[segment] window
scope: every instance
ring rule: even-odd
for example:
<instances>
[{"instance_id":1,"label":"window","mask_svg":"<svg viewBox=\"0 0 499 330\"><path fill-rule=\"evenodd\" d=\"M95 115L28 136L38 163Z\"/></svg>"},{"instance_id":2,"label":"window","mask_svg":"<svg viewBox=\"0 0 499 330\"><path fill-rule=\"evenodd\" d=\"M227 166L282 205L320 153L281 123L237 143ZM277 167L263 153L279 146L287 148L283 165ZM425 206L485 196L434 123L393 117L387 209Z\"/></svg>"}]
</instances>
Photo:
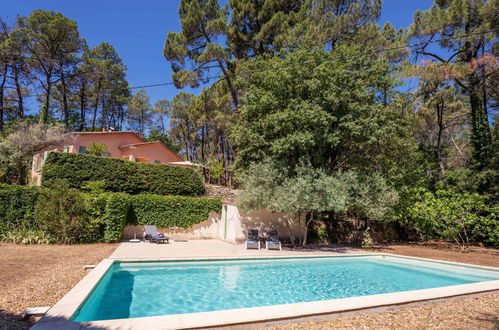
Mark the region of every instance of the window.
<instances>
[{"instance_id":1,"label":"window","mask_svg":"<svg viewBox=\"0 0 499 330\"><path fill-rule=\"evenodd\" d=\"M85 146L80 146L79 149L79 153L82 154L88 154L88 152Z\"/></svg>"},{"instance_id":2,"label":"window","mask_svg":"<svg viewBox=\"0 0 499 330\"><path fill-rule=\"evenodd\" d=\"M106 151L107 152L103 152L102 156L105 157L111 157L111 154L110 153Z\"/></svg>"},{"instance_id":3,"label":"window","mask_svg":"<svg viewBox=\"0 0 499 330\"><path fill-rule=\"evenodd\" d=\"M42 166L43 166L47 157L49 152L47 151L46 150L43 154L41 165Z\"/></svg>"},{"instance_id":4,"label":"window","mask_svg":"<svg viewBox=\"0 0 499 330\"><path fill-rule=\"evenodd\" d=\"M64 146L63 151L63 152L68 153L69 151L69 146Z\"/></svg>"},{"instance_id":5,"label":"window","mask_svg":"<svg viewBox=\"0 0 499 330\"><path fill-rule=\"evenodd\" d=\"M155 160L154 163L157 164L161 164L161 161L157 160Z\"/></svg>"},{"instance_id":6,"label":"window","mask_svg":"<svg viewBox=\"0 0 499 330\"><path fill-rule=\"evenodd\" d=\"M34 158L34 169L37 170L39 169L39 154L36 154Z\"/></svg>"}]
</instances>

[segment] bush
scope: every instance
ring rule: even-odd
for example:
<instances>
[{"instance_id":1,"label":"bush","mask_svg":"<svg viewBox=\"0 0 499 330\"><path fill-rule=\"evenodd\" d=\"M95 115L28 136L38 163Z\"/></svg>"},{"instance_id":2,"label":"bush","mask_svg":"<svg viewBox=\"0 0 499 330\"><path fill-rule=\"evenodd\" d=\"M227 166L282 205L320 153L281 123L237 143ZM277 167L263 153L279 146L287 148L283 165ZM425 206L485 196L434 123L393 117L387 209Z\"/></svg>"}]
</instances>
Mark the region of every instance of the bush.
<instances>
[{"instance_id":1,"label":"bush","mask_svg":"<svg viewBox=\"0 0 499 330\"><path fill-rule=\"evenodd\" d=\"M65 182L61 181L51 189L43 189L39 195L35 208L35 218L40 229L52 237L58 243L79 243L85 240L88 219L86 213L83 195L79 190L69 188Z\"/></svg>"},{"instance_id":2,"label":"bush","mask_svg":"<svg viewBox=\"0 0 499 330\"><path fill-rule=\"evenodd\" d=\"M0 233L6 232L6 231L17 227L23 224L31 224L34 220L35 206L40 190L38 187L32 187L9 185L0 184Z\"/></svg>"},{"instance_id":3,"label":"bush","mask_svg":"<svg viewBox=\"0 0 499 330\"><path fill-rule=\"evenodd\" d=\"M151 193L149 194L168 195L199 196L205 193L204 184L200 175L195 170L188 168L157 164L139 163L112 158L107 158L80 154L52 152L47 158L42 171L42 186L52 186L56 179L65 179L71 188L81 189L86 186L89 181L104 181L102 189L108 192L121 192L130 194Z\"/></svg>"},{"instance_id":4,"label":"bush","mask_svg":"<svg viewBox=\"0 0 499 330\"><path fill-rule=\"evenodd\" d=\"M126 195L114 194L107 200L106 210L106 214L105 219L106 223L106 227L104 235L104 240L107 242L114 242L118 241L121 237L125 226L129 217L130 206L130 202Z\"/></svg>"},{"instance_id":5,"label":"bush","mask_svg":"<svg viewBox=\"0 0 499 330\"><path fill-rule=\"evenodd\" d=\"M415 188L405 193L396 219L402 223L414 229L418 232L421 239L441 238L454 241L463 247L468 246L471 241L483 241L499 247L499 233L497 216L498 212L497 208L490 207L485 203L486 199L483 195L475 194L459 193L443 190L439 190L434 193L422 188Z\"/></svg>"},{"instance_id":6,"label":"bush","mask_svg":"<svg viewBox=\"0 0 499 330\"><path fill-rule=\"evenodd\" d=\"M106 209L108 201L111 195L110 193L87 193L83 194L85 213L88 220L85 223L85 227L84 242L100 242L104 241L104 235L106 227Z\"/></svg>"},{"instance_id":7,"label":"bush","mask_svg":"<svg viewBox=\"0 0 499 330\"><path fill-rule=\"evenodd\" d=\"M130 222L140 225L154 225L161 228L174 227L188 228L207 219L211 211L221 212L222 202L220 198L202 198L175 196L143 195L130 196L132 212Z\"/></svg>"},{"instance_id":8,"label":"bush","mask_svg":"<svg viewBox=\"0 0 499 330\"><path fill-rule=\"evenodd\" d=\"M116 242L121 238L124 227L128 224L136 224L140 225L149 224L164 228L173 226L186 228L203 221L207 219L211 211L220 212L222 205L221 198L206 198L175 196L147 195L130 195L118 193L83 193L75 189L69 188L65 182L60 181L51 188L25 187L0 185L0 240L4 240L19 243L55 243Z\"/></svg>"},{"instance_id":9,"label":"bush","mask_svg":"<svg viewBox=\"0 0 499 330\"><path fill-rule=\"evenodd\" d=\"M14 243L19 244L48 244L56 242L52 237L42 230L35 227L31 227L22 225L19 227L10 229L10 230L0 234L0 240Z\"/></svg>"}]
</instances>

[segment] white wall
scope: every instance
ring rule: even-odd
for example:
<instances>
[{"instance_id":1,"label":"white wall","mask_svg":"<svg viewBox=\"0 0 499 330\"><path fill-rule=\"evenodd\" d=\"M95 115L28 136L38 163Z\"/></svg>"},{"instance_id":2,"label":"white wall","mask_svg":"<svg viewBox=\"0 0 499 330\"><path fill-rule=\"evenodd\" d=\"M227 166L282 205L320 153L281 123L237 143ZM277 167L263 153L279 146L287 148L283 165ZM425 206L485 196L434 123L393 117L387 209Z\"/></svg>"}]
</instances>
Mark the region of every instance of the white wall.
<instances>
[{"instance_id":1,"label":"white wall","mask_svg":"<svg viewBox=\"0 0 499 330\"><path fill-rule=\"evenodd\" d=\"M242 212L236 205L230 205L227 204L223 205L221 214L211 213L208 220L195 225L190 228L184 229L159 228L160 233L164 233L172 239L219 239L233 243L243 243L246 239L248 229L259 229L262 237L266 230L274 229L278 230L280 239L284 241L289 241L289 233L284 216L280 213L273 213L266 210L262 210L246 213ZM136 233L137 238L143 238L143 230L142 226L127 226L124 230L123 239L132 239ZM292 231L296 236L296 230Z\"/></svg>"}]
</instances>

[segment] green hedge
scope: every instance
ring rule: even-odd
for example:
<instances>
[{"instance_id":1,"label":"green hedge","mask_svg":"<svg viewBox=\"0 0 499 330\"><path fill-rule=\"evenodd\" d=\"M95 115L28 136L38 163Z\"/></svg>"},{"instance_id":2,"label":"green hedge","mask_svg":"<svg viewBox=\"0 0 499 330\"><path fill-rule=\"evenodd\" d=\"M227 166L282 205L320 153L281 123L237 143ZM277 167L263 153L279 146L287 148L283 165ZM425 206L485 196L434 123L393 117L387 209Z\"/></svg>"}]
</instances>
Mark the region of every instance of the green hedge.
<instances>
[{"instance_id":1,"label":"green hedge","mask_svg":"<svg viewBox=\"0 0 499 330\"><path fill-rule=\"evenodd\" d=\"M160 228L175 227L187 228L207 219L211 211L221 212L222 202L220 198L208 198L177 196L145 195L129 195L121 193L81 193L83 206L81 210L82 214L77 214L72 221L77 218L84 223L74 225L81 225L83 232L78 242L117 242L121 237L126 224L155 225ZM35 219L35 214L43 214L40 209L36 210L36 206L44 203L37 203L43 192L54 192L58 189L34 187L0 185L0 238L11 240L7 237L17 237L23 240L32 232L39 232L43 234L42 219ZM53 234L47 232L38 242L55 242ZM60 227L61 235L63 226L55 226L55 230ZM37 240L27 240L32 243ZM54 203L54 208L59 204Z\"/></svg>"},{"instance_id":2,"label":"green hedge","mask_svg":"<svg viewBox=\"0 0 499 330\"><path fill-rule=\"evenodd\" d=\"M0 233L17 226L27 223L32 223L34 220L35 206L40 190L38 187L32 187L0 184Z\"/></svg>"},{"instance_id":3,"label":"green hedge","mask_svg":"<svg viewBox=\"0 0 499 330\"><path fill-rule=\"evenodd\" d=\"M187 228L193 225L201 222L207 219L211 211L217 212L221 212L222 206L222 202L220 198L202 198L175 196L143 195L130 196L131 211L132 210L130 222L140 225L154 225L161 228L174 227Z\"/></svg>"},{"instance_id":4,"label":"green hedge","mask_svg":"<svg viewBox=\"0 0 499 330\"><path fill-rule=\"evenodd\" d=\"M81 189L90 181L104 180L103 189L108 192L121 192L134 195L144 193L164 195L198 196L204 194L205 190L204 183L199 173L190 168L171 166L167 165L131 162L119 159L69 153L52 152L48 156L42 170L42 186L49 186L59 179L65 179L71 188Z\"/></svg>"},{"instance_id":5,"label":"green hedge","mask_svg":"<svg viewBox=\"0 0 499 330\"><path fill-rule=\"evenodd\" d=\"M130 201L126 195L114 194L108 200L106 207L106 226L104 236L104 240L107 242L114 242L119 241L122 235L125 226L129 217L130 205Z\"/></svg>"}]
</instances>

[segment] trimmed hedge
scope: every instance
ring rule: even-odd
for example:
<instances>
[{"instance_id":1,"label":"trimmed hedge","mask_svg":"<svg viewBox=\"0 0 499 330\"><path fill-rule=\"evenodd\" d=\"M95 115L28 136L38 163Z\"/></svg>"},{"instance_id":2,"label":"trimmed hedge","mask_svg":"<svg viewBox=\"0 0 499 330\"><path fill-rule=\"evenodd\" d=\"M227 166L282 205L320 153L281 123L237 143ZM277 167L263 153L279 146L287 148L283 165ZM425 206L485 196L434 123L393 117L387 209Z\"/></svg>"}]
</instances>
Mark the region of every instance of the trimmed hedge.
<instances>
[{"instance_id":1,"label":"trimmed hedge","mask_svg":"<svg viewBox=\"0 0 499 330\"><path fill-rule=\"evenodd\" d=\"M129 196L132 211L131 216L130 223L141 225L154 225L160 228L174 227L187 228L208 219L210 211L221 212L222 206L222 200L219 198L202 198L175 196L143 195Z\"/></svg>"},{"instance_id":2,"label":"trimmed hedge","mask_svg":"<svg viewBox=\"0 0 499 330\"><path fill-rule=\"evenodd\" d=\"M222 200L218 198L208 198L177 196L144 195L129 195L121 193L81 193L83 198L83 205L81 217L84 234L81 242L116 242L121 238L124 227L128 224L136 224L141 225L150 224L161 228L174 227L186 228L206 220L211 211L220 212L222 207ZM43 229L42 223L35 218L37 202L43 191L49 192L48 188L0 185L0 239L9 237L8 232L20 231L20 238L24 235L21 230L39 231Z\"/></svg>"},{"instance_id":3,"label":"trimmed hedge","mask_svg":"<svg viewBox=\"0 0 499 330\"><path fill-rule=\"evenodd\" d=\"M104 240L107 242L114 242L118 241L121 237L125 226L129 217L130 205L130 201L126 195L114 194L108 200L106 207L106 226L104 236Z\"/></svg>"},{"instance_id":4,"label":"trimmed hedge","mask_svg":"<svg viewBox=\"0 0 499 330\"><path fill-rule=\"evenodd\" d=\"M104 181L103 190L109 192L121 192L134 195L144 193L164 195L201 196L205 191L204 183L199 173L190 168L172 166L159 164L139 163L118 159L71 153L51 152L48 156L42 170L42 186L50 186L56 180L65 179L71 188L81 189L90 181Z\"/></svg>"},{"instance_id":5,"label":"trimmed hedge","mask_svg":"<svg viewBox=\"0 0 499 330\"><path fill-rule=\"evenodd\" d=\"M0 184L0 234L10 229L22 224L31 223L34 221L35 207L38 196L40 192L40 188L37 187L21 186Z\"/></svg>"}]
</instances>

